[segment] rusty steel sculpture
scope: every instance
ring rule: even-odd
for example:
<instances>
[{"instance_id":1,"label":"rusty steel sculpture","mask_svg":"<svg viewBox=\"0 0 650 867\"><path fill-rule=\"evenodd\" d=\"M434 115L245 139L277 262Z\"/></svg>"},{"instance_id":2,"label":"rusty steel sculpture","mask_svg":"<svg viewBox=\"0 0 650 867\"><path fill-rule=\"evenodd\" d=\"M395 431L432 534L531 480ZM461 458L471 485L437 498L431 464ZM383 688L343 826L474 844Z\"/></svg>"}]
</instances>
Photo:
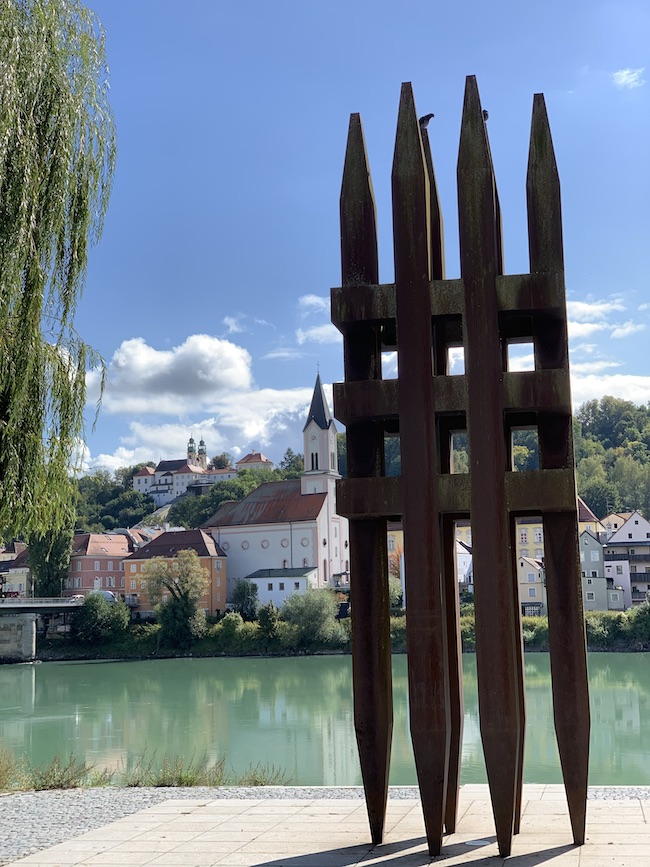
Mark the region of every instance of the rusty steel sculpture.
<instances>
[{"instance_id":1,"label":"rusty steel sculpture","mask_svg":"<svg viewBox=\"0 0 650 867\"><path fill-rule=\"evenodd\" d=\"M346 425L348 477L337 484L337 511L350 519L351 600L355 727L372 840L382 842L386 809L393 717L386 519L402 519L404 528L410 728L429 851L439 855L444 833L456 830L463 714L458 598L454 564L454 523L471 517L480 728L499 851L507 857L520 824L525 720L522 642L514 538L516 517L541 515L543 522L554 722L575 844L584 843L590 720L578 543L559 180L543 94L534 96L526 188L530 263L530 274L504 276L501 214L486 126L475 77L467 77L457 166L461 278L445 280L442 221L426 123L419 124L411 84L402 85L392 176L395 284L379 284L375 205L360 115L351 115L341 194L342 287L331 292L332 320L344 336L345 382L334 384L335 415ZM541 466L535 471L513 472L512 432L522 428L537 430ZM534 344L534 371L508 371L508 345L514 341ZM400 435L401 477L384 477L384 439ZM454 473L452 438L459 431L466 432L469 448L469 473ZM381 353L398 349L399 378L382 380ZM464 374L450 376L450 347L464 350Z\"/></svg>"}]
</instances>

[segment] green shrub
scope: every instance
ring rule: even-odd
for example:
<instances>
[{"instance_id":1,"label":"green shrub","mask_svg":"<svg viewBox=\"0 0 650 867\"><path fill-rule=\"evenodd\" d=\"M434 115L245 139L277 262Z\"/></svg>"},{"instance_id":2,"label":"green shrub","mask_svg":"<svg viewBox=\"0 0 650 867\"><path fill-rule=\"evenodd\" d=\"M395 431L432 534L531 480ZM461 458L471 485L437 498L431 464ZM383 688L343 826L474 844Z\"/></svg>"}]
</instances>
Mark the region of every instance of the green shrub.
<instances>
[{"instance_id":1,"label":"green shrub","mask_svg":"<svg viewBox=\"0 0 650 867\"><path fill-rule=\"evenodd\" d=\"M548 619L545 617L528 617L524 616L522 619L522 635L525 649L533 649L539 651L543 651L548 650Z\"/></svg>"},{"instance_id":2,"label":"green shrub","mask_svg":"<svg viewBox=\"0 0 650 867\"><path fill-rule=\"evenodd\" d=\"M393 652L406 652L406 616L399 616L397 617L391 617L390 622L391 645Z\"/></svg>"},{"instance_id":3,"label":"green shrub","mask_svg":"<svg viewBox=\"0 0 650 867\"><path fill-rule=\"evenodd\" d=\"M622 612L608 611L590 611L585 613L585 620L588 649L598 650L609 649L620 644L623 635L626 619Z\"/></svg>"},{"instance_id":4,"label":"green shrub","mask_svg":"<svg viewBox=\"0 0 650 867\"><path fill-rule=\"evenodd\" d=\"M625 617L621 625L621 633L627 640L635 650L642 650L650 648L650 603L644 601L644 603L631 609L626 612Z\"/></svg>"},{"instance_id":5,"label":"green shrub","mask_svg":"<svg viewBox=\"0 0 650 867\"><path fill-rule=\"evenodd\" d=\"M466 616L460 617L460 628L462 647L463 652L474 652L476 648L475 623L474 617Z\"/></svg>"},{"instance_id":6,"label":"green shrub","mask_svg":"<svg viewBox=\"0 0 650 867\"><path fill-rule=\"evenodd\" d=\"M70 636L73 641L80 644L93 644L113 639L126 632L130 621L130 613L128 608L121 600L114 602L108 600L98 593L89 593L81 606L72 616Z\"/></svg>"},{"instance_id":7,"label":"green shrub","mask_svg":"<svg viewBox=\"0 0 650 867\"><path fill-rule=\"evenodd\" d=\"M304 594L294 594L286 600L281 610L280 615L283 620L297 628L297 650L311 650L332 649L341 643L341 633L336 616L338 612L338 602L334 593L329 590L309 590Z\"/></svg>"}]
</instances>

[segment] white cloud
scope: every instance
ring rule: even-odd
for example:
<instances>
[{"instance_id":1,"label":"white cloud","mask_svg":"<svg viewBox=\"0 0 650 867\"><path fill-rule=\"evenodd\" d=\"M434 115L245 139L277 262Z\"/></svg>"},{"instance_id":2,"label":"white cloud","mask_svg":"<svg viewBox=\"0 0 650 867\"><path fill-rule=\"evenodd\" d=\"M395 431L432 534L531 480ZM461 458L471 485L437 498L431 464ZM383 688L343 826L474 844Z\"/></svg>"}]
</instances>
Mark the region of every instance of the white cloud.
<instances>
[{"instance_id":1,"label":"white cloud","mask_svg":"<svg viewBox=\"0 0 650 867\"><path fill-rule=\"evenodd\" d=\"M612 312L625 310L623 303L617 298L613 298L612 300L587 302L583 301L567 301L567 313L569 318L581 322L592 322L602 320L609 316Z\"/></svg>"},{"instance_id":2,"label":"white cloud","mask_svg":"<svg viewBox=\"0 0 650 867\"><path fill-rule=\"evenodd\" d=\"M277 348L279 349L272 350L262 356L262 360L286 360L286 361L302 359L305 354L295 349L287 348Z\"/></svg>"},{"instance_id":3,"label":"white cloud","mask_svg":"<svg viewBox=\"0 0 650 867\"><path fill-rule=\"evenodd\" d=\"M644 311L650 309L650 303L644 303L640 305L639 304L638 309L640 311Z\"/></svg>"},{"instance_id":4,"label":"white cloud","mask_svg":"<svg viewBox=\"0 0 650 867\"><path fill-rule=\"evenodd\" d=\"M650 376L623 374L600 375L595 373L583 375L572 367L571 374L572 397L575 406L580 405L586 401L594 399L600 399L604 394L624 395L626 400L639 404L650 402Z\"/></svg>"},{"instance_id":5,"label":"white cloud","mask_svg":"<svg viewBox=\"0 0 650 867\"><path fill-rule=\"evenodd\" d=\"M599 331L606 330L608 326L606 322L577 322L569 319L568 324L568 335L570 339L588 337Z\"/></svg>"},{"instance_id":6,"label":"white cloud","mask_svg":"<svg viewBox=\"0 0 650 867\"><path fill-rule=\"evenodd\" d=\"M611 337L617 339L625 338L635 333L645 329L645 325L642 323L634 323L631 319L625 323L619 326L614 327L611 332Z\"/></svg>"},{"instance_id":7,"label":"white cloud","mask_svg":"<svg viewBox=\"0 0 650 867\"><path fill-rule=\"evenodd\" d=\"M597 361L592 361L571 363L570 369L572 375L582 375L602 373L603 371L621 366L621 362L602 360Z\"/></svg>"},{"instance_id":8,"label":"white cloud","mask_svg":"<svg viewBox=\"0 0 650 867\"><path fill-rule=\"evenodd\" d=\"M534 353L528 353L526 354L509 356L508 365L508 370L512 372L523 371L530 371L535 369L535 364Z\"/></svg>"},{"instance_id":9,"label":"white cloud","mask_svg":"<svg viewBox=\"0 0 650 867\"><path fill-rule=\"evenodd\" d=\"M102 408L106 413L154 413L180 416L186 412L194 412L214 403L222 395L235 391L246 392L252 387L251 356L246 350L229 341L202 334L189 336L183 344L170 350L158 350L150 346L141 338L133 338L122 342L109 362ZM89 403L95 403L98 394L99 373L93 370L87 377Z\"/></svg>"},{"instance_id":10,"label":"white cloud","mask_svg":"<svg viewBox=\"0 0 650 867\"><path fill-rule=\"evenodd\" d=\"M299 297L298 302L299 306L306 312L325 312L329 313L330 307L330 299L326 296L319 296L312 294Z\"/></svg>"},{"instance_id":11,"label":"white cloud","mask_svg":"<svg viewBox=\"0 0 650 867\"><path fill-rule=\"evenodd\" d=\"M240 318L228 316L223 318L223 323L228 329L228 333L244 333L246 329L241 322Z\"/></svg>"},{"instance_id":12,"label":"white cloud","mask_svg":"<svg viewBox=\"0 0 650 867\"><path fill-rule=\"evenodd\" d=\"M643 67L634 69L628 68L620 69L612 74L612 78L614 85L620 89L633 89L642 86L646 83L642 76L645 70Z\"/></svg>"},{"instance_id":13,"label":"white cloud","mask_svg":"<svg viewBox=\"0 0 650 867\"><path fill-rule=\"evenodd\" d=\"M338 343L343 339L340 333L332 323L328 323L323 325L313 327L305 330L301 329L297 329L296 334L296 338L299 345L302 345L307 342L313 342L323 344L329 344Z\"/></svg>"}]
</instances>

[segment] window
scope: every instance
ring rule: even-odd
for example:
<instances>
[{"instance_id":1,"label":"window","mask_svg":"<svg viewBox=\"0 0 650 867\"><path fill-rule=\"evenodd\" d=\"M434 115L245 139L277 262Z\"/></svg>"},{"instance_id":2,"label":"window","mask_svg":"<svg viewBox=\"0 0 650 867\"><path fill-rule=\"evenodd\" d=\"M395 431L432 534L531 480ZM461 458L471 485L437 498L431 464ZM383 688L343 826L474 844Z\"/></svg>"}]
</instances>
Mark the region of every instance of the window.
<instances>
[{"instance_id":1,"label":"window","mask_svg":"<svg viewBox=\"0 0 650 867\"><path fill-rule=\"evenodd\" d=\"M537 588L531 587L529 588L528 589L528 594L529 598L536 598L536 589Z\"/></svg>"},{"instance_id":2,"label":"window","mask_svg":"<svg viewBox=\"0 0 650 867\"><path fill-rule=\"evenodd\" d=\"M123 588L124 588L125 584L125 580L124 576L121 576L120 579L120 587Z\"/></svg>"},{"instance_id":3,"label":"window","mask_svg":"<svg viewBox=\"0 0 650 867\"><path fill-rule=\"evenodd\" d=\"M592 562L597 562L599 559L599 552L596 550L591 550L590 553L590 558Z\"/></svg>"},{"instance_id":4,"label":"window","mask_svg":"<svg viewBox=\"0 0 650 867\"><path fill-rule=\"evenodd\" d=\"M303 566L307 567L306 566L308 565L308 561L307 558L303 558Z\"/></svg>"},{"instance_id":5,"label":"window","mask_svg":"<svg viewBox=\"0 0 650 867\"><path fill-rule=\"evenodd\" d=\"M597 571L591 571L591 574L592 578L596 578L597 576Z\"/></svg>"},{"instance_id":6,"label":"window","mask_svg":"<svg viewBox=\"0 0 650 867\"><path fill-rule=\"evenodd\" d=\"M68 578L67 577L65 584L65 585L67 589L71 589L72 587L72 579Z\"/></svg>"},{"instance_id":7,"label":"window","mask_svg":"<svg viewBox=\"0 0 650 867\"><path fill-rule=\"evenodd\" d=\"M314 470L318 470L318 454L316 453L311 453L311 469Z\"/></svg>"},{"instance_id":8,"label":"window","mask_svg":"<svg viewBox=\"0 0 650 867\"><path fill-rule=\"evenodd\" d=\"M283 568L288 568L288 562L285 558L285 560L283 560Z\"/></svg>"},{"instance_id":9,"label":"window","mask_svg":"<svg viewBox=\"0 0 650 867\"><path fill-rule=\"evenodd\" d=\"M222 570L222 562L221 560L217 560L216 563L216 571L219 572Z\"/></svg>"},{"instance_id":10,"label":"window","mask_svg":"<svg viewBox=\"0 0 650 867\"><path fill-rule=\"evenodd\" d=\"M109 560L107 563L107 568L109 571L113 571L113 561Z\"/></svg>"},{"instance_id":11,"label":"window","mask_svg":"<svg viewBox=\"0 0 650 867\"><path fill-rule=\"evenodd\" d=\"M527 580L530 584L531 583L535 582L535 574L533 573L527 573Z\"/></svg>"},{"instance_id":12,"label":"window","mask_svg":"<svg viewBox=\"0 0 650 867\"><path fill-rule=\"evenodd\" d=\"M534 539L535 543L541 543L543 538L542 530L543 529L539 528L534 530Z\"/></svg>"},{"instance_id":13,"label":"window","mask_svg":"<svg viewBox=\"0 0 650 867\"><path fill-rule=\"evenodd\" d=\"M101 568L100 561L94 561L94 570L99 571Z\"/></svg>"},{"instance_id":14,"label":"window","mask_svg":"<svg viewBox=\"0 0 650 867\"><path fill-rule=\"evenodd\" d=\"M115 586L115 580L113 576L107 576L106 579L106 586L110 588L116 587Z\"/></svg>"},{"instance_id":15,"label":"window","mask_svg":"<svg viewBox=\"0 0 650 867\"><path fill-rule=\"evenodd\" d=\"M136 580L135 579L131 579L130 584L130 589L132 590L136 590L137 584Z\"/></svg>"},{"instance_id":16,"label":"window","mask_svg":"<svg viewBox=\"0 0 650 867\"><path fill-rule=\"evenodd\" d=\"M79 577L75 577L74 580L74 585L75 589L77 589L81 587L81 578Z\"/></svg>"},{"instance_id":17,"label":"window","mask_svg":"<svg viewBox=\"0 0 650 867\"><path fill-rule=\"evenodd\" d=\"M215 583L216 587L220 587L220 578L217 578Z\"/></svg>"},{"instance_id":18,"label":"window","mask_svg":"<svg viewBox=\"0 0 650 867\"><path fill-rule=\"evenodd\" d=\"M592 579L590 578L587 579L587 584L590 585L592 584Z\"/></svg>"},{"instance_id":19,"label":"window","mask_svg":"<svg viewBox=\"0 0 650 867\"><path fill-rule=\"evenodd\" d=\"M279 590L284 592L285 586L284 582L279 582Z\"/></svg>"},{"instance_id":20,"label":"window","mask_svg":"<svg viewBox=\"0 0 650 867\"><path fill-rule=\"evenodd\" d=\"M629 533L628 535L628 539L632 539L632 533Z\"/></svg>"},{"instance_id":21,"label":"window","mask_svg":"<svg viewBox=\"0 0 650 867\"><path fill-rule=\"evenodd\" d=\"M580 551L580 562L584 562L584 551Z\"/></svg>"},{"instance_id":22,"label":"window","mask_svg":"<svg viewBox=\"0 0 650 867\"><path fill-rule=\"evenodd\" d=\"M135 573L137 570L137 564L130 564L129 567L131 573Z\"/></svg>"},{"instance_id":23,"label":"window","mask_svg":"<svg viewBox=\"0 0 650 867\"><path fill-rule=\"evenodd\" d=\"M523 544L527 544L527 530L521 530L520 533L520 543Z\"/></svg>"},{"instance_id":24,"label":"window","mask_svg":"<svg viewBox=\"0 0 650 867\"><path fill-rule=\"evenodd\" d=\"M334 470L335 468L335 456L334 452L330 452L330 459L331 469Z\"/></svg>"},{"instance_id":25,"label":"window","mask_svg":"<svg viewBox=\"0 0 650 867\"><path fill-rule=\"evenodd\" d=\"M616 565L616 573L617 575L621 575L623 572L623 570L622 565Z\"/></svg>"},{"instance_id":26,"label":"window","mask_svg":"<svg viewBox=\"0 0 650 867\"><path fill-rule=\"evenodd\" d=\"M586 597L588 602L589 601L594 601L595 599L595 593L593 592L587 592Z\"/></svg>"},{"instance_id":27,"label":"window","mask_svg":"<svg viewBox=\"0 0 650 867\"><path fill-rule=\"evenodd\" d=\"M538 548L539 549L535 549L535 558L539 560L541 560L543 556L543 550Z\"/></svg>"},{"instance_id":28,"label":"window","mask_svg":"<svg viewBox=\"0 0 650 867\"><path fill-rule=\"evenodd\" d=\"M300 588L300 584L297 580L295 583L294 581L294 590L298 591Z\"/></svg>"},{"instance_id":29,"label":"window","mask_svg":"<svg viewBox=\"0 0 650 867\"><path fill-rule=\"evenodd\" d=\"M388 541L388 550L393 552L396 548L395 538L393 536L389 536Z\"/></svg>"},{"instance_id":30,"label":"window","mask_svg":"<svg viewBox=\"0 0 650 867\"><path fill-rule=\"evenodd\" d=\"M81 561L77 561L76 565L76 569L77 571L81 571L82 567L82 565Z\"/></svg>"},{"instance_id":31,"label":"window","mask_svg":"<svg viewBox=\"0 0 650 867\"><path fill-rule=\"evenodd\" d=\"M270 581L267 585L267 589L268 591L272 591L273 589L273 583L271 582Z\"/></svg>"},{"instance_id":32,"label":"window","mask_svg":"<svg viewBox=\"0 0 650 867\"><path fill-rule=\"evenodd\" d=\"M612 592L611 594L611 598L612 602L618 602L619 600L619 593L615 592Z\"/></svg>"}]
</instances>

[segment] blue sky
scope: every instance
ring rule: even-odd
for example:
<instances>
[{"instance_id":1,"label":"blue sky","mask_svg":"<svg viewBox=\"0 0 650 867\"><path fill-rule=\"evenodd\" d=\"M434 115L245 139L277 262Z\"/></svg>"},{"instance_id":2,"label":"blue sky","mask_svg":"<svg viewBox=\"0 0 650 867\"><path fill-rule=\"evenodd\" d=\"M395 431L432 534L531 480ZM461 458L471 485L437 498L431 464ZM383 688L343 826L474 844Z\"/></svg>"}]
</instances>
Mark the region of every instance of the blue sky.
<instances>
[{"instance_id":1,"label":"blue sky","mask_svg":"<svg viewBox=\"0 0 650 867\"><path fill-rule=\"evenodd\" d=\"M114 188L102 242L91 253L86 290L77 313L77 329L108 363L108 382L97 424L87 432L86 467L111 469L140 461L183 456L188 436L204 437L209 456L228 450L236 458L256 447L278 462L287 447L302 451L302 429L318 367L326 388L343 377L341 340L329 320L329 288L340 284L338 204L349 113L361 112L377 204L381 282L393 280L390 179L400 83L412 81L419 114L436 113L429 130L445 222L447 277L458 276L456 164L465 76L476 74L488 125L503 215L506 273L527 272L525 177L533 93L545 93L561 180L574 403L609 393L641 403L649 402L650 270L650 8L646 2L579 0L538 5L502 0L439 4L417 0L326 0L238 0L86 0L105 26L119 149ZM96 399L96 375L89 375L89 407Z\"/></svg>"}]
</instances>

